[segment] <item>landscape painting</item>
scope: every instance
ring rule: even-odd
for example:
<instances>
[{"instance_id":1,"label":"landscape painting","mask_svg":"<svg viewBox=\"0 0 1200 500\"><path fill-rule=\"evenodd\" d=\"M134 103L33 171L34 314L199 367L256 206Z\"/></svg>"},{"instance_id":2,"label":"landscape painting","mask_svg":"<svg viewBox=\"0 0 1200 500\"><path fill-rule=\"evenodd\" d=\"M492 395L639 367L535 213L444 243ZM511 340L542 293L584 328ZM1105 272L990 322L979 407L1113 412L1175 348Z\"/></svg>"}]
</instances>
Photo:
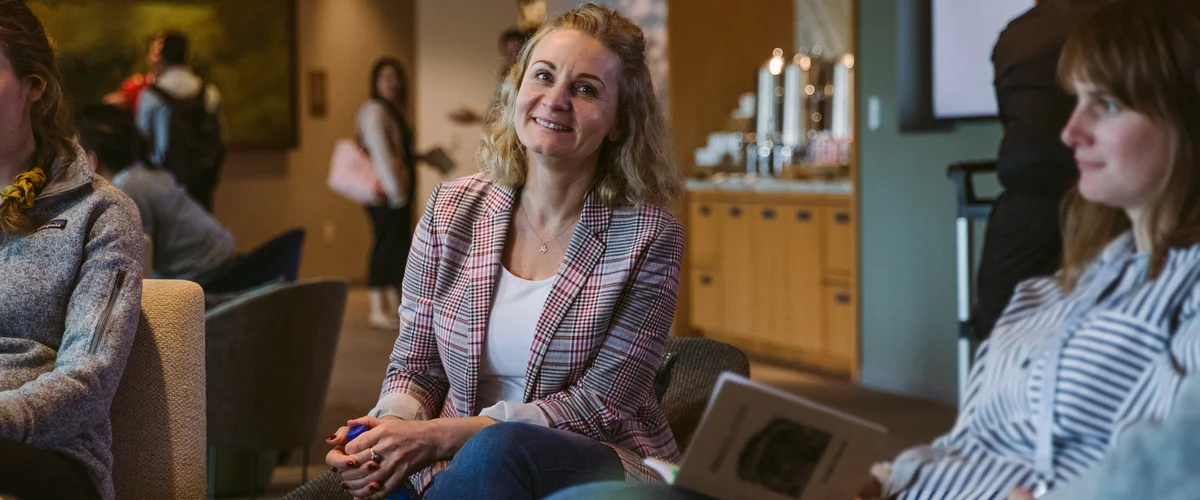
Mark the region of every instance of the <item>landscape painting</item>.
<instances>
[{"instance_id":1,"label":"landscape painting","mask_svg":"<svg viewBox=\"0 0 1200 500\"><path fill-rule=\"evenodd\" d=\"M116 91L127 77L148 72L146 54L150 43L158 33L169 29L188 35L190 46L189 63L201 77L216 85L221 92L227 137L232 147L252 149L284 149L296 146L297 114L294 0L33 0L29 3L56 44L66 87L77 105L101 103L106 95Z\"/></svg>"}]
</instances>

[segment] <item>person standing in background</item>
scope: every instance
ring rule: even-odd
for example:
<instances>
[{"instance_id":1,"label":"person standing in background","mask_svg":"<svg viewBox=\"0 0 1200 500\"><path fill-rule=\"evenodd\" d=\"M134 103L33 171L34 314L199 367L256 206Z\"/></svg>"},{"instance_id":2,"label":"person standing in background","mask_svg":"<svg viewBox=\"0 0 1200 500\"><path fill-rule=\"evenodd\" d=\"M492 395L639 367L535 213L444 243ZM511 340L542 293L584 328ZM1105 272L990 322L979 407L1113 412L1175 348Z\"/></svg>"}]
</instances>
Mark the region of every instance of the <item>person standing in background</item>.
<instances>
[{"instance_id":1,"label":"person standing in background","mask_svg":"<svg viewBox=\"0 0 1200 500\"><path fill-rule=\"evenodd\" d=\"M374 244L371 254L368 279L370 306L369 322L374 327L395 331L398 327L399 290L403 283L404 270L412 240L413 199L415 186L415 156L413 148L414 134L404 112L408 105L408 77L401 63L393 58L383 58L376 63L371 74L371 99L360 107L356 120L359 137L370 158L382 188L381 203L365 207L373 226Z\"/></svg>"},{"instance_id":2,"label":"person standing in background","mask_svg":"<svg viewBox=\"0 0 1200 500\"><path fill-rule=\"evenodd\" d=\"M129 77L119 86L118 90L106 95L103 99L103 103L128 111L131 115L136 116L142 91L155 83L156 75L162 71L162 51L164 35L159 33L150 41L146 58L148 72L144 74L138 73Z\"/></svg>"},{"instance_id":3,"label":"person standing in background","mask_svg":"<svg viewBox=\"0 0 1200 500\"><path fill-rule=\"evenodd\" d=\"M522 47L532 33L521 31L512 27L501 34L498 46L503 59L499 73L501 80L505 77L515 63ZM468 107L463 107L450 113L451 120L457 124L463 126L481 123L485 119L482 113Z\"/></svg>"},{"instance_id":4,"label":"person standing in background","mask_svg":"<svg viewBox=\"0 0 1200 500\"><path fill-rule=\"evenodd\" d=\"M93 169L132 199L141 217L142 230L153 242L153 273L155 278L190 280L204 288L208 305L212 306L248 289L276 282L295 282L305 233L301 228L286 231L247 253L238 253L234 235L187 193L171 173L157 167L145 159L145 142L128 114L113 106L93 105L82 108L76 117L79 140Z\"/></svg>"},{"instance_id":5,"label":"person standing in background","mask_svg":"<svg viewBox=\"0 0 1200 500\"><path fill-rule=\"evenodd\" d=\"M183 34L171 32L163 37L161 56L162 68L154 83L143 91L138 106L137 125L150 144L150 161L174 173L190 194L208 211L212 211L213 195L224 159L224 140L221 122L221 95L217 88L196 74L187 64L189 41Z\"/></svg>"},{"instance_id":6,"label":"person standing in background","mask_svg":"<svg viewBox=\"0 0 1200 500\"><path fill-rule=\"evenodd\" d=\"M1095 8L1112 0L1039 0L1032 9L1012 21L1001 34L994 48L995 87L1004 133L997 159L997 173L1004 192L997 200L988 223L977 279L977 303L974 316L976 333L980 339L987 337L1012 297L1017 283L1028 278L1053 274L1060 266L1062 248L1061 213L1064 196L1075 184L1078 174L1072 152L1060 139L1060 132L1066 124L1075 105L1075 98L1065 92L1056 77L1059 55L1069 35L1079 20Z\"/></svg>"}]
</instances>

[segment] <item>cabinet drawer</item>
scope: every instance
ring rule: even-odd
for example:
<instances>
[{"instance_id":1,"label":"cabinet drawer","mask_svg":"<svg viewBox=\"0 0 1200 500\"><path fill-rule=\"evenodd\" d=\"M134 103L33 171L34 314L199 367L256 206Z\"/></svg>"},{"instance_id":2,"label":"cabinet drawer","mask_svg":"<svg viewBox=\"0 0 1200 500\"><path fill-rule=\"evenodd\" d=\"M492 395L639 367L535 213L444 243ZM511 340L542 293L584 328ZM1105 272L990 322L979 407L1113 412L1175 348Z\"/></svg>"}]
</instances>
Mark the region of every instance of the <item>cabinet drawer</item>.
<instances>
[{"instance_id":1,"label":"cabinet drawer","mask_svg":"<svg viewBox=\"0 0 1200 500\"><path fill-rule=\"evenodd\" d=\"M856 324L857 320L857 298L853 289L847 286L836 286L824 285L823 290L823 306L825 322L826 344L827 353L831 359L844 366L847 372L852 369L858 354L858 341Z\"/></svg>"},{"instance_id":2,"label":"cabinet drawer","mask_svg":"<svg viewBox=\"0 0 1200 500\"><path fill-rule=\"evenodd\" d=\"M847 207L831 207L822 209L823 219L823 241L824 245L823 262L825 271L830 274L850 277L853 266L852 240L854 235L854 213Z\"/></svg>"}]
</instances>

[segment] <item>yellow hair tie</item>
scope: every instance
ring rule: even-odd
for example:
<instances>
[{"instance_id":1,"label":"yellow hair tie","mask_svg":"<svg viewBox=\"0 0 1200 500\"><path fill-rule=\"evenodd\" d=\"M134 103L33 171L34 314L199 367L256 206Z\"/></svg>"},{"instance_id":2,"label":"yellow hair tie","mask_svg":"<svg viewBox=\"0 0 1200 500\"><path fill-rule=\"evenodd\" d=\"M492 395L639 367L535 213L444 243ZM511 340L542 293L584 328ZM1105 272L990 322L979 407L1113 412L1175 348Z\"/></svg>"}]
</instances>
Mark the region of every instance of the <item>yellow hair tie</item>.
<instances>
[{"instance_id":1,"label":"yellow hair tie","mask_svg":"<svg viewBox=\"0 0 1200 500\"><path fill-rule=\"evenodd\" d=\"M41 167L34 167L34 168L17 176L12 184L0 191L0 199L13 203L17 203L20 208L25 209L32 208L37 195L45 185L47 181L47 177L44 171Z\"/></svg>"}]
</instances>

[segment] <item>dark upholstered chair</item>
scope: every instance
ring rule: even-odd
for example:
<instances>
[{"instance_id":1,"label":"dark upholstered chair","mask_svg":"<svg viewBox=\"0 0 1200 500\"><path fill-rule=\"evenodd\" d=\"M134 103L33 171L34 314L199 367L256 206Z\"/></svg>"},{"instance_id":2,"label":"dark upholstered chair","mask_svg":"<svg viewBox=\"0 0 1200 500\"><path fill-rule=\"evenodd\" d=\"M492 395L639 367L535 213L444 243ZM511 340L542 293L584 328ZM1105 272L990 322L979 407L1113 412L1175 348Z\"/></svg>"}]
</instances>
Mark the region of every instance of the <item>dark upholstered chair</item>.
<instances>
[{"instance_id":1,"label":"dark upholstered chair","mask_svg":"<svg viewBox=\"0 0 1200 500\"><path fill-rule=\"evenodd\" d=\"M292 283L297 282L306 232L303 228L295 228L278 235L254 249L240 258L236 259L203 280L202 285L206 294L234 294L247 291L268 283Z\"/></svg>"},{"instance_id":2,"label":"dark upholstered chair","mask_svg":"<svg viewBox=\"0 0 1200 500\"><path fill-rule=\"evenodd\" d=\"M353 497L340 487L342 482L340 474L335 472L326 472L313 480L301 485L300 487L284 496L282 500L353 500Z\"/></svg>"},{"instance_id":3,"label":"dark upholstered chair","mask_svg":"<svg viewBox=\"0 0 1200 500\"><path fill-rule=\"evenodd\" d=\"M257 451L303 449L305 480L310 448L317 435L346 304L349 285L343 281L313 280L262 289L239 297L208 311L206 321L208 446ZM215 490L217 465L210 463L210 490Z\"/></svg>"},{"instance_id":4,"label":"dark upholstered chair","mask_svg":"<svg viewBox=\"0 0 1200 500\"><path fill-rule=\"evenodd\" d=\"M712 339L673 337L668 341L656 380L656 389L669 425L681 452L685 450L703 415L712 392L721 373L728 371L749 377L750 366L746 355L733 346Z\"/></svg>"}]
</instances>

